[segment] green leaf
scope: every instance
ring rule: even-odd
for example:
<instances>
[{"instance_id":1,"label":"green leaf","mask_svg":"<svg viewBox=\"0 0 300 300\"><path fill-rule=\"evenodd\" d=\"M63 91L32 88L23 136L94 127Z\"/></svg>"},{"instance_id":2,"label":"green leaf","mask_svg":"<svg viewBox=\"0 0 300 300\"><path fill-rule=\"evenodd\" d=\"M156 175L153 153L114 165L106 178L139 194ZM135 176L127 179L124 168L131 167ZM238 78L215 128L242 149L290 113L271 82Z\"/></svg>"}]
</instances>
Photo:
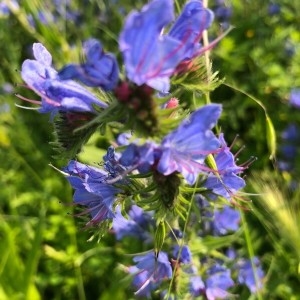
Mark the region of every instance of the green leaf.
<instances>
[{"instance_id":1,"label":"green leaf","mask_svg":"<svg viewBox=\"0 0 300 300\"><path fill-rule=\"evenodd\" d=\"M267 143L270 153L269 159L273 159L275 158L276 150L276 135L274 127L272 121L267 112L267 110L261 101L257 99L253 96L246 92L240 89L233 85L226 83L224 83L224 85L229 87L236 91L237 91L245 95L257 103L263 110L265 114L266 122L266 127Z\"/></svg>"},{"instance_id":2,"label":"green leaf","mask_svg":"<svg viewBox=\"0 0 300 300\"><path fill-rule=\"evenodd\" d=\"M274 159L275 158L276 150L276 135L275 131L274 126L269 116L266 113L266 123L267 139L268 147L270 151L270 159Z\"/></svg>"},{"instance_id":3,"label":"green leaf","mask_svg":"<svg viewBox=\"0 0 300 300\"><path fill-rule=\"evenodd\" d=\"M164 243L164 242L166 235L166 225L164 221L161 221L158 226L155 233L155 238L154 243L155 253L158 255Z\"/></svg>"}]
</instances>

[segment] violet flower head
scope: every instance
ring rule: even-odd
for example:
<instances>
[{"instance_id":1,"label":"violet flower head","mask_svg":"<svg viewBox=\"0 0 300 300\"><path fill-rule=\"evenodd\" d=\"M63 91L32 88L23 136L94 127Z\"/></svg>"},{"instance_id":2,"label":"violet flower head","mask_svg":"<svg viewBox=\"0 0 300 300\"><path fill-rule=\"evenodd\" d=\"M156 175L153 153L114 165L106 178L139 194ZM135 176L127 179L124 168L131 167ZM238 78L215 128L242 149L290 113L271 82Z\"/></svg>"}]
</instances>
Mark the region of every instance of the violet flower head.
<instances>
[{"instance_id":1,"label":"violet flower head","mask_svg":"<svg viewBox=\"0 0 300 300\"><path fill-rule=\"evenodd\" d=\"M154 282L159 281L166 278L171 278L172 274L172 270L170 262L168 258L168 255L164 252L162 251L158 253L158 257L154 252L151 252L145 255L137 256L133 258L133 261L137 263L136 267L141 270L146 270L149 274L151 278Z\"/></svg>"},{"instance_id":2,"label":"violet flower head","mask_svg":"<svg viewBox=\"0 0 300 300\"><path fill-rule=\"evenodd\" d=\"M245 186L245 180L237 175L242 172L244 168L236 165L234 156L231 152L224 139L223 135L222 133L219 137L222 146L221 151L216 154L215 159L218 170L218 174L210 173L207 179L204 184L205 187L211 190L215 194L222 196L229 199L239 190Z\"/></svg>"},{"instance_id":3,"label":"violet flower head","mask_svg":"<svg viewBox=\"0 0 300 300\"><path fill-rule=\"evenodd\" d=\"M123 153L119 161L125 167L134 166L142 173L150 172L152 166L160 173L166 176L179 171L190 185L194 184L198 175L202 172L208 172L209 169L204 165L204 161L208 154L216 152L220 148L220 143L218 139L211 130L216 123L221 113L221 105L215 104L211 104L203 107L192 113L189 118L185 120L179 125L177 129L168 134L162 141L161 145L157 145L153 143L149 142L141 146L130 144Z\"/></svg>"},{"instance_id":4,"label":"violet flower head","mask_svg":"<svg viewBox=\"0 0 300 300\"><path fill-rule=\"evenodd\" d=\"M194 276L190 278L190 285L189 289L191 294L195 297L199 297L201 295L205 293L205 285L201 277L197 276Z\"/></svg>"},{"instance_id":5,"label":"violet flower head","mask_svg":"<svg viewBox=\"0 0 300 300\"><path fill-rule=\"evenodd\" d=\"M134 166L138 169L140 173L146 173L150 171L151 166L155 163L156 151L157 147L154 143L150 142L147 142L147 143L141 146L140 146L133 144L129 144L123 153L122 153L121 157L119 161L123 166L128 167L134 167Z\"/></svg>"},{"instance_id":6,"label":"violet flower head","mask_svg":"<svg viewBox=\"0 0 300 300\"><path fill-rule=\"evenodd\" d=\"M228 233L230 231L236 231L239 229L240 217L240 212L228 206L226 206L221 210L215 210L214 215L213 226L215 234L220 235L224 235Z\"/></svg>"},{"instance_id":7,"label":"violet flower head","mask_svg":"<svg viewBox=\"0 0 300 300\"><path fill-rule=\"evenodd\" d=\"M155 290L157 288L158 284L154 282L149 280L149 275L147 271L140 271L136 266L132 266L130 267L129 268L129 273L133 274L134 275L132 283L135 288L138 289L135 293L135 295L142 298L143 299L148 298L146 299L151 299L151 292Z\"/></svg>"},{"instance_id":8,"label":"violet flower head","mask_svg":"<svg viewBox=\"0 0 300 300\"><path fill-rule=\"evenodd\" d=\"M227 298L230 294L227 290L228 289L233 286L234 286L234 283L231 277L231 273L230 270L220 265L216 264L208 270L208 274L209 276L207 280L205 281L206 291L206 296L208 300L223 299Z\"/></svg>"},{"instance_id":9,"label":"violet flower head","mask_svg":"<svg viewBox=\"0 0 300 300\"><path fill-rule=\"evenodd\" d=\"M132 236L144 241L143 243L152 242L152 237L149 230L151 225L154 225L151 214L146 212L141 208L133 204L128 214L129 215L128 219L124 217L121 213L120 209L116 209L116 215L113 221L113 227L112 225L113 230L116 235L117 240L121 240L124 236Z\"/></svg>"},{"instance_id":10,"label":"violet flower head","mask_svg":"<svg viewBox=\"0 0 300 300\"><path fill-rule=\"evenodd\" d=\"M116 87L119 77L119 70L118 66L117 61L114 55L109 53L104 53L101 43L95 39L89 39L83 44L84 51L86 58L86 62L82 64L78 65L74 64L70 64L61 69L58 74L59 78L63 80L70 79L76 79L80 81L84 84L91 87L101 87L102 89L107 91L112 90Z\"/></svg>"},{"instance_id":11,"label":"violet flower head","mask_svg":"<svg viewBox=\"0 0 300 300\"><path fill-rule=\"evenodd\" d=\"M263 283L264 273L261 266L259 259L257 257L253 257L252 262L254 266L254 268L252 267L251 260L245 260L247 259L239 260L237 263L236 267L238 270L238 279L239 283L244 284L248 287L251 292L251 293L255 293L263 287Z\"/></svg>"},{"instance_id":12,"label":"violet flower head","mask_svg":"<svg viewBox=\"0 0 300 300\"><path fill-rule=\"evenodd\" d=\"M108 219L112 219L115 217L114 206L116 195L122 191L106 183L108 176L107 172L97 168L85 165L75 161L70 161L68 166L63 170L68 173L67 179L75 190L73 198L75 204L88 207L84 213L89 213L91 216L91 220L87 224L87 226L96 224Z\"/></svg>"},{"instance_id":13,"label":"violet flower head","mask_svg":"<svg viewBox=\"0 0 300 300\"><path fill-rule=\"evenodd\" d=\"M185 120L179 125L177 129L173 131L164 138L160 146L161 156L158 162L157 170L164 175L169 175L177 171L181 173L189 184L194 184L199 174L207 170L203 164L208 154L216 152L220 146L220 142L211 130L216 123L221 113L221 105L215 104L211 104L203 107L192 113L189 119Z\"/></svg>"},{"instance_id":14,"label":"violet flower head","mask_svg":"<svg viewBox=\"0 0 300 300\"><path fill-rule=\"evenodd\" d=\"M146 254L134 257L133 261L137 263L136 268L141 271L138 274L143 277L142 285L139 286L139 290L135 294L139 294L146 288L151 284L155 283L159 284L162 280L166 279L170 279L172 276L172 268L168 256L165 252L159 252L157 256L154 252L150 252ZM145 273L142 276L141 273Z\"/></svg>"},{"instance_id":15,"label":"violet flower head","mask_svg":"<svg viewBox=\"0 0 300 300\"><path fill-rule=\"evenodd\" d=\"M109 177L114 178L115 178L119 175L122 175L126 169L125 167L120 164L118 160L119 158L119 154L116 153L114 147L110 146L107 151L107 152L103 157L104 165L104 169L109 173Z\"/></svg>"},{"instance_id":16,"label":"violet flower head","mask_svg":"<svg viewBox=\"0 0 300 300\"><path fill-rule=\"evenodd\" d=\"M117 137L116 141L119 146L126 146L130 144L130 141L129 141L132 137L132 133L128 132L124 132L124 133L119 134Z\"/></svg>"},{"instance_id":17,"label":"violet flower head","mask_svg":"<svg viewBox=\"0 0 300 300\"><path fill-rule=\"evenodd\" d=\"M180 249L181 248L181 252L180 251L179 261L184 264L188 264L191 263L192 259L192 255L190 250L188 246L186 245L181 246L183 247L178 246L180 245L175 245L173 248L173 258L176 259L177 259Z\"/></svg>"},{"instance_id":18,"label":"violet flower head","mask_svg":"<svg viewBox=\"0 0 300 300\"><path fill-rule=\"evenodd\" d=\"M134 11L128 16L119 40L120 49L123 53L126 70L128 78L138 85L146 84L159 91L164 93L169 91L170 85L170 78L180 62L187 58L191 58L199 47L198 43L203 30L210 25L212 13L207 9L203 8L201 1L192 1L187 4L176 22L168 35L162 34L162 29L174 19L173 0L152 0L149 4L145 5L140 12Z\"/></svg>"},{"instance_id":19,"label":"violet flower head","mask_svg":"<svg viewBox=\"0 0 300 300\"><path fill-rule=\"evenodd\" d=\"M289 143L291 143L296 142L300 140L300 129L297 125L292 123L291 125L290 123L282 133L281 135L282 139Z\"/></svg>"},{"instance_id":20,"label":"violet flower head","mask_svg":"<svg viewBox=\"0 0 300 300\"><path fill-rule=\"evenodd\" d=\"M281 10L281 8L279 4L275 3L270 3L268 6L268 14L272 16L275 15L279 14Z\"/></svg>"},{"instance_id":21,"label":"violet flower head","mask_svg":"<svg viewBox=\"0 0 300 300\"><path fill-rule=\"evenodd\" d=\"M183 43L184 49L184 59L191 59L199 54L201 46L199 42L202 37L203 31L207 29L211 24L214 18L214 15L212 11L208 9L203 7L202 1L190 1L184 6L183 10L170 30L168 35L179 40Z\"/></svg>"},{"instance_id":22,"label":"violet flower head","mask_svg":"<svg viewBox=\"0 0 300 300\"><path fill-rule=\"evenodd\" d=\"M66 80L64 81L60 80L55 69L51 66L52 62L52 56L42 44L38 43L33 43L33 53L36 60L25 60L22 65L21 76L28 86L30 88L38 95L42 98L41 107L39 111L42 113L49 113L53 116L59 111L68 112L66 111L96 113L95 107L102 109L107 107L107 104L100 101L90 92L74 81L70 80Z\"/></svg>"},{"instance_id":23,"label":"violet flower head","mask_svg":"<svg viewBox=\"0 0 300 300\"><path fill-rule=\"evenodd\" d=\"M296 108L300 108L300 88L293 88L295 89L291 89L293 90L291 91L289 100L291 105Z\"/></svg>"}]
</instances>

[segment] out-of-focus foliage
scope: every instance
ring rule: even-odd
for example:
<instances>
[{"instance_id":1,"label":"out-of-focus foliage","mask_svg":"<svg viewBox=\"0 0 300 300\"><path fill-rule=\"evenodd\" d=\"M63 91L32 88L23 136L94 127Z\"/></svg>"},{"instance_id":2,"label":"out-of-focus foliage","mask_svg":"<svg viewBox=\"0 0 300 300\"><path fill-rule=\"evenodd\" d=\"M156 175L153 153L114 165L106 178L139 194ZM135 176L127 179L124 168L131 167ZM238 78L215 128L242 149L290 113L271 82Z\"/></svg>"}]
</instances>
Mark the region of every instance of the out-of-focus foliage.
<instances>
[{"instance_id":1,"label":"out-of-focus foliage","mask_svg":"<svg viewBox=\"0 0 300 300\"><path fill-rule=\"evenodd\" d=\"M22 87L19 71L23 60L31 56L31 46L34 41L42 42L52 54L58 68L71 61L78 61L82 55L79 51L82 41L90 37L101 39L106 50L118 53L118 37L124 18L131 9L141 7L143 1L66 1L21 1L15 6L14 1L4 0L11 10L8 14L0 13L0 234L0 299L131 299L130 278L124 275L124 266L119 264L131 260L126 254L140 251L141 247L128 241L127 248L121 247L112 235L107 235L101 242L89 241L90 233L84 230L79 218L75 218L71 200L72 192L64 178L48 165L53 162L53 154L48 142L53 141L52 129L47 116L15 107L15 103L26 105L13 94L20 93L24 96L33 96ZM240 156L241 163L253 155L259 158L251 167L248 177L254 177L248 191L260 196L246 196L252 199L254 212L244 212L249 234L248 239L238 238L239 243L244 246L244 253L252 252L261 257L266 273L265 299L299 299L299 223L299 208L300 156L295 157L293 172L277 170L277 161L281 159L282 131L291 123L300 123L300 110L291 107L288 102L291 89L300 86L300 20L299 16L300 2L285 0L275 2L255 0L251 1L227 0L224 4L233 8L230 23L235 27L211 52L214 71L219 71L220 78L225 77L224 83L211 94L212 102L221 102L224 106L224 114L219 125L226 134L229 141L239 135L235 148L246 146ZM109 139L95 137L81 157L87 161L104 155L98 148L105 149ZM274 125L277 138L277 159L270 160L270 149L268 145L266 113ZM224 32L216 20L210 40ZM270 12L271 3L279 5L277 13ZM248 292L242 291L239 299L248 299ZM257 99L265 106L265 111L253 99ZM209 0L209 6L214 8L214 0ZM176 1L179 7L184 1ZM55 165L64 164L55 160Z\"/></svg>"}]
</instances>

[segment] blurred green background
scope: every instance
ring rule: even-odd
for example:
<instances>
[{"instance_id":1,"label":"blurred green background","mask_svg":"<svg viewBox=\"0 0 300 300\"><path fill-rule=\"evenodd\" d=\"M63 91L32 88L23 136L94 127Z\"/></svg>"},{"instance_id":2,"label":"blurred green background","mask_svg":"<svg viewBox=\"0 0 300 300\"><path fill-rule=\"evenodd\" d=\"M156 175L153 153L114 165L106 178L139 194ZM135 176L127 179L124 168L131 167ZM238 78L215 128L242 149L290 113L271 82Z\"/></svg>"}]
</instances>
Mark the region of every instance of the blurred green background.
<instances>
[{"instance_id":1,"label":"blurred green background","mask_svg":"<svg viewBox=\"0 0 300 300\"><path fill-rule=\"evenodd\" d=\"M49 144L53 139L53 129L48 116L16 107L14 103L30 106L18 99L15 94L35 98L22 84L20 70L23 60L31 57L32 42L42 42L53 56L54 66L58 69L64 64L81 59L81 42L90 37L99 38L103 43L106 50L118 53L118 34L127 13L134 8L140 8L144 1L78 1L53 1L28 0L16 2L8 0L0 2L0 212L0 300L11 299L133 299L129 278L124 271L124 265L130 265L130 257L125 254L137 251L135 245L120 245L109 233L100 243L89 241L90 233L82 229L82 223L72 215L72 191L65 179L48 164L62 167L66 162L53 159L54 152ZM293 170L279 170L277 166L281 158L282 132L290 123L300 124L300 111L290 106L288 102L291 90L300 86L300 2L285 0L278 1L238 0L228 1L223 5L233 11L227 21L235 27L212 51L213 68L226 82L211 94L212 102L222 103L224 107L220 125L229 142L239 135L235 148L246 146L239 156L241 163L253 155L258 158L247 173L248 186L247 192L260 194L252 197L253 210L245 214L253 248L257 256L261 257L266 275L263 299L300 299L300 282L299 275L300 241L299 182L300 170L299 147L293 158ZM270 159L272 141L267 134L266 112L275 128L277 152L276 158ZM226 22L217 18L209 32L211 40L223 32ZM96 157L88 157L88 153L97 153L94 148L84 156L91 161L101 161L101 154ZM208 5L216 10L218 1L210 0ZM238 299L248 299L248 293ZM185 1L177 1L178 7ZM259 100L265 109L253 99Z\"/></svg>"}]
</instances>

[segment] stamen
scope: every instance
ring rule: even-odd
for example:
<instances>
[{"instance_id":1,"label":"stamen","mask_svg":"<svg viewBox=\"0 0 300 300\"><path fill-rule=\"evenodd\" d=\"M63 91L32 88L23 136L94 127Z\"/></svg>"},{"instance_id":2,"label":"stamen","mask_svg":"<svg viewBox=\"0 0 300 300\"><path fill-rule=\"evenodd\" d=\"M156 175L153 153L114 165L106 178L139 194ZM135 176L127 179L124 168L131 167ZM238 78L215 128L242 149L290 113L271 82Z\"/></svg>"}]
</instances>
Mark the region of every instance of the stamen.
<instances>
[{"instance_id":1,"label":"stamen","mask_svg":"<svg viewBox=\"0 0 300 300\"><path fill-rule=\"evenodd\" d=\"M233 146L236 142L239 136L237 133L234 139L229 147L230 151L231 150Z\"/></svg>"},{"instance_id":2,"label":"stamen","mask_svg":"<svg viewBox=\"0 0 300 300\"><path fill-rule=\"evenodd\" d=\"M106 180L106 183L109 184L113 184L119 181L120 180L121 180L127 175L138 167L138 164L135 165L127 170L123 173L119 175L112 179L108 180Z\"/></svg>"},{"instance_id":3,"label":"stamen","mask_svg":"<svg viewBox=\"0 0 300 300\"><path fill-rule=\"evenodd\" d=\"M247 161L240 165L240 167L247 168L258 159L257 157L253 156L251 156Z\"/></svg>"},{"instance_id":4,"label":"stamen","mask_svg":"<svg viewBox=\"0 0 300 300\"><path fill-rule=\"evenodd\" d=\"M214 40L208 45L200 49L194 56L195 57L200 56L207 51L211 49L222 39L234 28L234 26L230 26L226 31Z\"/></svg>"},{"instance_id":5,"label":"stamen","mask_svg":"<svg viewBox=\"0 0 300 300\"><path fill-rule=\"evenodd\" d=\"M14 95L20 99L33 104L41 105L41 102L36 100L29 99L19 94L16 94Z\"/></svg>"},{"instance_id":6,"label":"stamen","mask_svg":"<svg viewBox=\"0 0 300 300\"><path fill-rule=\"evenodd\" d=\"M39 108L35 107L37 108L22 106L23 105L19 105L15 103L15 106L19 108L30 110L39 110Z\"/></svg>"},{"instance_id":7,"label":"stamen","mask_svg":"<svg viewBox=\"0 0 300 300\"><path fill-rule=\"evenodd\" d=\"M247 147L244 145L242 146L241 147L234 155L234 159L235 158ZM231 150L231 145L230 148Z\"/></svg>"},{"instance_id":8,"label":"stamen","mask_svg":"<svg viewBox=\"0 0 300 300\"><path fill-rule=\"evenodd\" d=\"M31 88L26 84L20 83L16 83L15 86L17 87L21 87L26 88L31 90Z\"/></svg>"}]
</instances>

